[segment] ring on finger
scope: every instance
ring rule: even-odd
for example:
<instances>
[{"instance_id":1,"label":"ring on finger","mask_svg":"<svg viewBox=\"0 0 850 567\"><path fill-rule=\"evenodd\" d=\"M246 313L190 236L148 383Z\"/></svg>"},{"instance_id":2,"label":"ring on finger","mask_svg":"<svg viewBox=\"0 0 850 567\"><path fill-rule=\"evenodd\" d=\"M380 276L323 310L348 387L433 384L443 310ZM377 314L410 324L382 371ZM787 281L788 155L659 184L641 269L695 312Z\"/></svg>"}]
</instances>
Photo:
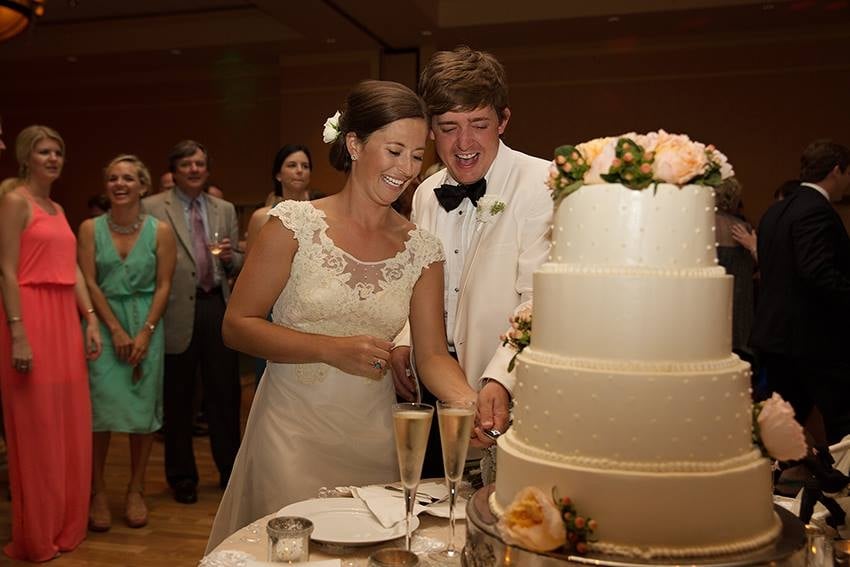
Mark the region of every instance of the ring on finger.
<instances>
[{"instance_id":1,"label":"ring on finger","mask_svg":"<svg viewBox=\"0 0 850 567\"><path fill-rule=\"evenodd\" d=\"M377 359L373 362L372 367L378 370L382 370L383 368L383 364L381 360Z\"/></svg>"}]
</instances>

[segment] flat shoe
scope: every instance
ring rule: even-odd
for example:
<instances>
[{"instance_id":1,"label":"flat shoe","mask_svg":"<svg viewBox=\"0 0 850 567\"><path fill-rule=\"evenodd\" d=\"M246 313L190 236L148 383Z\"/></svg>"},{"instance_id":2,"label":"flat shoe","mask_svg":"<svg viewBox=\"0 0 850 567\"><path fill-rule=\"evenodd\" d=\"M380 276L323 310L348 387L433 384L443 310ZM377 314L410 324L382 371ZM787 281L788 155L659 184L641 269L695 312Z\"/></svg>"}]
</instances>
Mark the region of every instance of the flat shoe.
<instances>
[{"instance_id":1,"label":"flat shoe","mask_svg":"<svg viewBox=\"0 0 850 567\"><path fill-rule=\"evenodd\" d=\"M111 515L108 500L105 492L98 492L93 495L91 500L89 514L89 530L96 532L107 532L111 527Z\"/></svg>"},{"instance_id":2,"label":"flat shoe","mask_svg":"<svg viewBox=\"0 0 850 567\"><path fill-rule=\"evenodd\" d=\"M127 525L131 528L141 528L148 524L148 513L142 493L139 491L128 491L126 496L125 509L125 518Z\"/></svg>"}]
</instances>

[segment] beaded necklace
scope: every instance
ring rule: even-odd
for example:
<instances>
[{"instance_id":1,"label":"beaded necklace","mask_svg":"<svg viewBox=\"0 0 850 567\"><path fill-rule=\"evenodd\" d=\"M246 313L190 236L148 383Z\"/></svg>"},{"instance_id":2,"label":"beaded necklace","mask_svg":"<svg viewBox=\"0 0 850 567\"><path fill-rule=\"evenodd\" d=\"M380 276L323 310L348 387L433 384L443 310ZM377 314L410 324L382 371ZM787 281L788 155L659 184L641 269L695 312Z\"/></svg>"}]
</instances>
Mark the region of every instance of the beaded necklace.
<instances>
[{"instance_id":1,"label":"beaded necklace","mask_svg":"<svg viewBox=\"0 0 850 567\"><path fill-rule=\"evenodd\" d=\"M106 217L107 223L110 229L116 233L124 235L132 234L139 230L143 221L143 217L140 213L136 221L129 225L119 225L114 222L111 215L111 212L107 212Z\"/></svg>"}]
</instances>

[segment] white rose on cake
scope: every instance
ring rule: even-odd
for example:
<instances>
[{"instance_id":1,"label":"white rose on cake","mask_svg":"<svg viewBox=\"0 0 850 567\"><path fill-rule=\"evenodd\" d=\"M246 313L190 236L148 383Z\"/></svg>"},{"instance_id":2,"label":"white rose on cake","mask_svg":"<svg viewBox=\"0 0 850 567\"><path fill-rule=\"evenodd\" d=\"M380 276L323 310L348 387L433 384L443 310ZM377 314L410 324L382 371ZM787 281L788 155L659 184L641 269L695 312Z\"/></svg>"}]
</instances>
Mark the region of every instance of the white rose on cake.
<instances>
[{"instance_id":1,"label":"white rose on cake","mask_svg":"<svg viewBox=\"0 0 850 567\"><path fill-rule=\"evenodd\" d=\"M790 461L804 458L807 452L807 445L802 427L794 418L795 413L793 407L778 394L773 392L773 396L762 403L757 415L758 434L761 442L768 455L779 461Z\"/></svg>"}]
</instances>

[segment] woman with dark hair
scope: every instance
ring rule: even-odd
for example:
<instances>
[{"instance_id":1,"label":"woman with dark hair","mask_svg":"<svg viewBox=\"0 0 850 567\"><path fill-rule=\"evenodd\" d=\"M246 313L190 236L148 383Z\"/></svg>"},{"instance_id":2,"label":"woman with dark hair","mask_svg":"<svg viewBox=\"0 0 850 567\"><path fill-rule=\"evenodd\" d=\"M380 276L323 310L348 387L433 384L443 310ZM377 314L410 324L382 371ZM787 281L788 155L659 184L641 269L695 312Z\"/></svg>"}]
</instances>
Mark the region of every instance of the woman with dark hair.
<instances>
[{"instance_id":1,"label":"woman with dark hair","mask_svg":"<svg viewBox=\"0 0 850 567\"><path fill-rule=\"evenodd\" d=\"M286 200L304 201L309 199L308 189L312 170L312 160L310 152L306 146L298 144L287 144L278 150L273 161L271 177L273 182L274 189L267 199L266 206L257 209L252 215L248 224L245 250L246 254L256 239L260 230L267 220L269 211L280 202Z\"/></svg>"},{"instance_id":2,"label":"woman with dark hair","mask_svg":"<svg viewBox=\"0 0 850 567\"><path fill-rule=\"evenodd\" d=\"M350 93L337 123L332 122L326 135L332 166L348 174L343 188L331 197L309 202L284 201L274 208L249 256L227 310L223 328L224 339L232 347L270 361L253 404L232 477L219 508L208 545L209 551L240 527L287 504L317 495L319 487L392 482L400 478L393 439L392 406L395 400L393 381L386 373L392 341L410 317L415 353L423 380L440 400L476 399L456 361L448 354L443 317L443 250L438 240L403 218L390 207L420 171L428 132L423 104L411 90L397 83L365 80ZM273 309L273 323L264 318Z\"/></svg>"},{"instance_id":3,"label":"woman with dark hair","mask_svg":"<svg viewBox=\"0 0 850 567\"><path fill-rule=\"evenodd\" d=\"M29 126L16 139L16 155L20 165L19 184L0 198L0 289L3 301L0 307L0 381L8 451L10 488L12 497L12 540L3 550L12 559L38 562L53 559L61 552L74 550L85 537L89 504L92 449L91 440L91 409L86 358L98 358L101 346L98 321L81 272L77 265L76 240L60 205L50 198L52 184L61 176L66 145L57 131L45 126ZM81 332L80 315L86 318L85 332Z\"/></svg>"}]
</instances>

